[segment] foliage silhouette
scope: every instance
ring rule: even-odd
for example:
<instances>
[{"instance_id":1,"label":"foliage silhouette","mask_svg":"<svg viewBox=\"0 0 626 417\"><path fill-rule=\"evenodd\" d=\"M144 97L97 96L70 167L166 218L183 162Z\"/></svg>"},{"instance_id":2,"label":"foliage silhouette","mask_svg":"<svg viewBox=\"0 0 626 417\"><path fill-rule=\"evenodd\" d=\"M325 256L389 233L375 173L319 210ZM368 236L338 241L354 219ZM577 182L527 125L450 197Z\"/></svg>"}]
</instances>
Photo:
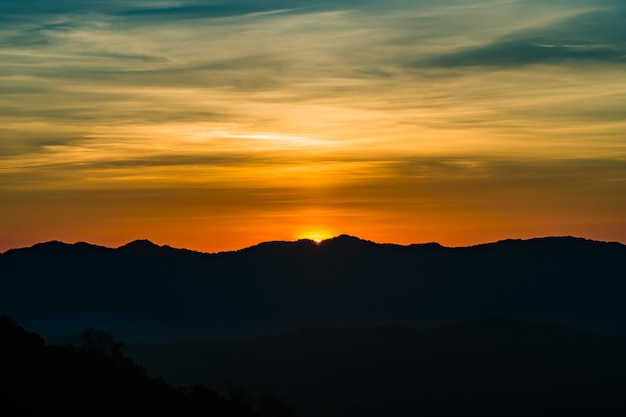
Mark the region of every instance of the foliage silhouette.
<instances>
[{"instance_id":1,"label":"foliage silhouette","mask_svg":"<svg viewBox=\"0 0 626 417\"><path fill-rule=\"evenodd\" d=\"M257 398L257 409L260 417L295 417L296 414L293 408L279 397L272 393L266 392L261 392Z\"/></svg>"},{"instance_id":2,"label":"foliage silhouette","mask_svg":"<svg viewBox=\"0 0 626 417\"><path fill-rule=\"evenodd\" d=\"M115 336L110 332L102 331L91 328L88 328L82 331L80 338L81 342L81 347L88 352L111 358L115 358L123 355L122 351L125 346L123 343L117 341Z\"/></svg>"},{"instance_id":3,"label":"foliage silhouette","mask_svg":"<svg viewBox=\"0 0 626 417\"><path fill-rule=\"evenodd\" d=\"M121 346L110 333L88 329L82 334L83 347L68 345L46 345L42 338L21 328L11 317L2 315L0 319L0 402L3 414L38 417L75 416L91 416L168 414L180 416L212 415L230 417L250 417L258 415L250 409L239 405L200 385L176 389L165 383L163 379L147 377L143 368L125 356Z\"/></svg>"}]
</instances>

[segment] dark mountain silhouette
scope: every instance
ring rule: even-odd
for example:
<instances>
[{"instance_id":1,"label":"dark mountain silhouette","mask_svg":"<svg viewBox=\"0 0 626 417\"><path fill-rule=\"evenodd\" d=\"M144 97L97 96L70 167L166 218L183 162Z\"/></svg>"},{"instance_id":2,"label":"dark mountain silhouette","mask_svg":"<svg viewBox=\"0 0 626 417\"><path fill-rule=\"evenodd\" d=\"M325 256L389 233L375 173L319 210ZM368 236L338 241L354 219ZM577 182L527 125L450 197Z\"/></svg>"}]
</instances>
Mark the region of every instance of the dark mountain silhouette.
<instances>
[{"instance_id":1,"label":"dark mountain silhouette","mask_svg":"<svg viewBox=\"0 0 626 417\"><path fill-rule=\"evenodd\" d=\"M153 243L148 240L143 239L130 242L118 248L118 250L127 252L132 253L158 253L164 250L168 250L168 247L162 247Z\"/></svg>"},{"instance_id":2,"label":"dark mountain silhouette","mask_svg":"<svg viewBox=\"0 0 626 417\"><path fill-rule=\"evenodd\" d=\"M626 343L621 339L589 335L563 327L494 318L490 318L420 330L404 327L349 328L334 329L308 328L288 333L264 336L247 342L187 342L163 344L138 344L129 346L129 355L175 384L190 384L198 381L218 390L229 379L236 380L253 393L263 390L275 392L295 406L301 416L504 416L587 416L592 415L613 416L624 415L626 400L623 394L626 387Z\"/></svg>"},{"instance_id":3,"label":"dark mountain silhouette","mask_svg":"<svg viewBox=\"0 0 626 417\"><path fill-rule=\"evenodd\" d=\"M90 329L83 333L83 344L79 347L46 345L39 335L25 331L9 316L0 316L0 411L3 415L36 417L136 415L167 415L186 416L215 415L227 417L267 417L278 416L267 411L280 410L281 401L274 395L272 403L261 397L259 403L265 406L260 414L199 384L176 389L160 379L146 376L144 369L125 356L122 345L109 333Z\"/></svg>"},{"instance_id":4,"label":"dark mountain silhouette","mask_svg":"<svg viewBox=\"0 0 626 417\"><path fill-rule=\"evenodd\" d=\"M423 327L490 316L554 323L600 334L626 335L626 303L622 302L626 289L626 245L566 237L512 240L461 248L449 248L431 243L405 246L375 243L343 235L318 243L309 240L264 243L238 251L210 254L156 245L148 241L135 241L116 249L81 243L48 242L28 248L10 250L0 255L0 313L11 315L24 325L48 338L77 333L86 326L110 330L126 341L243 338L313 326L327 327L395 325Z\"/></svg>"}]
</instances>

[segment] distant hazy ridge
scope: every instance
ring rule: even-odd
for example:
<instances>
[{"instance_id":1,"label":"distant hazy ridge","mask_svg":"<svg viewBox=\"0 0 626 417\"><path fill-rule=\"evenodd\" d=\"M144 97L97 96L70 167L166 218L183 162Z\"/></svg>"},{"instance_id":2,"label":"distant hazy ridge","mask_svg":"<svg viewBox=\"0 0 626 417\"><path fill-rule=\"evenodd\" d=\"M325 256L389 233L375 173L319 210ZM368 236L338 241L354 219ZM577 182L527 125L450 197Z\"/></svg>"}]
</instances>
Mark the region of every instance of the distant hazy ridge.
<instances>
[{"instance_id":1,"label":"distant hazy ridge","mask_svg":"<svg viewBox=\"0 0 626 417\"><path fill-rule=\"evenodd\" d=\"M421 327L489 316L497 316L560 324L595 333L625 335L626 328L626 246L567 237L507 241L464 248L447 248L434 244L403 246L371 243L346 235L318 243L306 240L294 242L269 242L235 252L207 254L155 245L147 241L139 241L114 249L79 243L71 245L57 242L39 244L29 248L12 250L0 255L0 313L9 314L26 327L47 337L75 334L87 326L110 330L126 341L244 338L309 326L335 327L347 326L398 325Z\"/></svg>"}]
</instances>

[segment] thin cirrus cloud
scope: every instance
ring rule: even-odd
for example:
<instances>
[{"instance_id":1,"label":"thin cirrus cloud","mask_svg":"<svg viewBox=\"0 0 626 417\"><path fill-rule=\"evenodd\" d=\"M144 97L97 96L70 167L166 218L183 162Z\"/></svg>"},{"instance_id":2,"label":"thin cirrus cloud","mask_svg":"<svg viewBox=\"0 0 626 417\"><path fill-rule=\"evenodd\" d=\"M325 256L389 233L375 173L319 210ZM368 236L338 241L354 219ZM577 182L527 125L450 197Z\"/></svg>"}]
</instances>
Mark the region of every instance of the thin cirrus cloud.
<instances>
[{"instance_id":1,"label":"thin cirrus cloud","mask_svg":"<svg viewBox=\"0 0 626 417\"><path fill-rule=\"evenodd\" d=\"M583 62L603 64L617 63L626 64L626 28L623 23L626 18L626 9L619 8L606 11L595 11L569 18L545 28L534 29L512 34L483 46L473 47L427 59L425 63L447 67L468 66L491 66L514 67L537 64L553 64Z\"/></svg>"},{"instance_id":2,"label":"thin cirrus cloud","mask_svg":"<svg viewBox=\"0 0 626 417\"><path fill-rule=\"evenodd\" d=\"M469 243L486 239L564 233L626 240L626 225L618 212L625 205L626 151L624 140L626 100L624 6L615 1L416 1L131 1L49 1L25 0L0 3L0 192L7 203L0 213L10 224L27 225L33 215L25 201L58 213L46 230L69 230L76 213L55 229L54 221L63 217L62 202L75 204L75 211L106 189L110 215L128 227L107 238L119 244L141 231L123 222L143 211L159 213L145 222L145 230L157 235L167 221L167 239L177 239L175 228L194 234L187 221L219 212L219 224L206 220L205 226L228 234L227 224L248 224L251 240L267 232L267 239L300 236L297 219L305 214L322 228L388 241L440 240L444 243ZM131 199L134 209L121 207L132 189L145 198ZM526 231L506 227L523 216ZM256 242L243 238L224 247L235 248ZM74 230L94 230L86 220ZM214 249L201 244L199 235L193 238L197 248ZM521 209L537 218L537 228ZM561 210L573 211L565 223ZM63 199L50 198L52 192L64 194ZM16 242L7 232L1 241ZM229 211L240 216L225 219ZM274 225L263 233L263 224Z\"/></svg>"}]
</instances>

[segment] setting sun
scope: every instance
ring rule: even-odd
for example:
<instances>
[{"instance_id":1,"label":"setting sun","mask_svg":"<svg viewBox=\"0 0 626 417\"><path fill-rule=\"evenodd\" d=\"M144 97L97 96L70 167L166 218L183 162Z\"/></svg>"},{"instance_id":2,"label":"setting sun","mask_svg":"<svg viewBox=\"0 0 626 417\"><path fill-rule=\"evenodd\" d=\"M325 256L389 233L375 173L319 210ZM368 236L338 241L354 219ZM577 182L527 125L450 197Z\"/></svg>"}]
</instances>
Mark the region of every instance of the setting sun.
<instances>
[{"instance_id":1,"label":"setting sun","mask_svg":"<svg viewBox=\"0 0 626 417\"><path fill-rule=\"evenodd\" d=\"M624 415L626 375L626 314L624 268L626 239L626 0L387 0L55 0L0 0L0 345L20 347L0 356L0 396L35 416L78 415L93 404L107 403L101 414L120 409L180 415L327 417L503 415ZM14 376L5 376L4 358L16 364ZM122 353L113 335L128 343L129 357ZM91 337L100 328L104 338Z\"/></svg>"},{"instance_id":2,"label":"setting sun","mask_svg":"<svg viewBox=\"0 0 626 417\"><path fill-rule=\"evenodd\" d=\"M320 229L318 230L312 230L306 231L301 233L296 236L297 239L308 239L313 241L319 244L326 239L332 238L335 235L331 231Z\"/></svg>"},{"instance_id":3,"label":"setting sun","mask_svg":"<svg viewBox=\"0 0 626 417\"><path fill-rule=\"evenodd\" d=\"M0 85L0 252L46 240L84 241L116 247L143 236L159 243L208 252L235 250L269 240L311 239L317 242L343 233L371 240L404 244L436 241L444 245L467 245L508 238L565 235L626 242L626 149L624 145L626 94L624 67L623 17L613 1L551 2L499 1L474 3L434 1L316 2L287 11L276 2L230 0L90 2L62 1L63 7L33 0L5 0L0 7Z\"/></svg>"}]
</instances>

